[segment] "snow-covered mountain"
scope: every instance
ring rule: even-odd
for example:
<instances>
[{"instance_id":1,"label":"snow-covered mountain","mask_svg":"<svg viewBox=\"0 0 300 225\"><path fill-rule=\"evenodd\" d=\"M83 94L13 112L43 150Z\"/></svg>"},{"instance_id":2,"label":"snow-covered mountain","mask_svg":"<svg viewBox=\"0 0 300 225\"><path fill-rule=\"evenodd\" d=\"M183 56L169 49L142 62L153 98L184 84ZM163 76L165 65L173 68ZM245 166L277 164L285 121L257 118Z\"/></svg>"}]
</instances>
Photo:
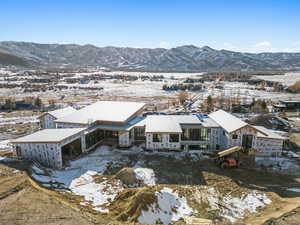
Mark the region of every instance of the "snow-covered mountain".
<instances>
[{"instance_id":1,"label":"snow-covered mountain","mask_svg":"<svg viewBox=\"0 0 300 225\"><path fill-rule=\"evenodd\" d=\"M272 70L295 70L300 69L300 53L259 53L259 54L235 52L226 50L216 50L206 46L200 48L192 45L187 45L169 49L159 48L152 49L148 48L132 48L110 47L97 47L93 45L57 44L43 44L24 42L0 42L0 53L5 54L9 54L25 61L27 65L38 67L58 67L56 66L73 67L98 66L114 69L124 69L150 71L232 71L247 70L251 71L255 70L259 71ZM3 63L0 57L0 64L4 64Z\"/></svg>"}]
</instances>

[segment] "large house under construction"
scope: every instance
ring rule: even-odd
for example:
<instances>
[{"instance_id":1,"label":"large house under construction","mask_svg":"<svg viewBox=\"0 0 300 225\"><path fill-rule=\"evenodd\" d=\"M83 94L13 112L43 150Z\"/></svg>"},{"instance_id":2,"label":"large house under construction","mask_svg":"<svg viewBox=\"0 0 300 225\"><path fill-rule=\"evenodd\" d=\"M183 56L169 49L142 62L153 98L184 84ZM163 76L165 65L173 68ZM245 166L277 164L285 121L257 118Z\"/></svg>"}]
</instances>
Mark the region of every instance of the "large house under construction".
<instances>
[{"instance_id":1,"label":"large house under construction","mask_svg":"<svg viewBox=\"0 0 300 225\"><path fill-rule=\"evenodd\" d=\"M261 156L277 156L281 155L283 142L286 138L273 131L260 126L254 126L250 125L229 113L219 110L208 115L197 114L195 115L153 115L145 117L142 116L145 108L145 103L128 102L100 101L78 110L70 108L46 113L40 117L41 123L43 129L35 133L13 140L14 148L14 153L18 156L35 160L47 166L62 168L66 161L92 149L101 144L114 144L120 147L128 147L138 144L143 144L147 150L173 150L180 151L195 150L218 151L226 149L234 146L242 146L248 149L256 150Z\"/></svg>"}]
</instances>

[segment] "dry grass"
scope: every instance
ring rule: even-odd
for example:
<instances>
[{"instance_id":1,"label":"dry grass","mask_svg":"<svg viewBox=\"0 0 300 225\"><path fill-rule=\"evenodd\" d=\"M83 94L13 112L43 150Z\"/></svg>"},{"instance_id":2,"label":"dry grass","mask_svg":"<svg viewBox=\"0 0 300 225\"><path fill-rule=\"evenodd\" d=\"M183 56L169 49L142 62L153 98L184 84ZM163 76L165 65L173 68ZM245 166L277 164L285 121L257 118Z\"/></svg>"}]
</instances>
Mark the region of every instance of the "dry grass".
<instances>
[{"instance_id":1,"label":"dry grass","mask_svg":"<svg viewBox=\"0 0 300 225\"><path fill-rule=\"evenodd\" d=\"M290 86L288 88L289 91L295 93L300 93L300 81L297 81L297 82Z\"/></svg>"},{"instance_id":2,"label":"dry grass","mask_svg":"<svg viewBox=\"0 0 300 225\"><path fill-rule=\"evenodd\" d=\"M141 213L142 210L148 210L148 206L156 202L157 198L155 194L155 188L145 187L141 188L133 188L127 189L120 193L115 200L109 207L109 208L112 213L112 217L117 220L121 221L125 221L136 222Z\"/></svg>"},{"instance_id":3,"label":"dry grass","mask_svg":"<svg viewBox=\"0 0 300 225\"><path fill-rule=\"evenodd\" d=\"M128 185L132 185L137 184L139 183L138 179L137 179L133 168L127 168L128 167L121 169L115 176L117 179L121 180L123 184Z\"/></svg>"}]
</instances>

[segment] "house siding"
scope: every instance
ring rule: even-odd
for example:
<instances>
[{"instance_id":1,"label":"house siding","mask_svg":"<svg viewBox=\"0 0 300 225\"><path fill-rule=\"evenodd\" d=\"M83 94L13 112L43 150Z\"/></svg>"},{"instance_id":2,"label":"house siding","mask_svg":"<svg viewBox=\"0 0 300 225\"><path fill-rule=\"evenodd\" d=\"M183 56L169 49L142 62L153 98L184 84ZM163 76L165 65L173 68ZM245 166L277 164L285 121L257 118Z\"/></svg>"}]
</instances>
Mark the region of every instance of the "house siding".
<instances>
[{"instance_id":1,"label":"house siding","mask_svg":"<svg viewBox=\"0 0 300 225\"><path fill-rule=\"evenodd\" d=\"M129 137L129 132L119 132L118 141L120 143L118 143L120 147L129 147L131 144Z\"/></svg>"},{"instance_id":2,"label":"house siding","mask_svg":"<svg viewBox=\"0 0 300 225\"><path fill-rule=\"evenodd\" d=\"M49 114L45 114L47 115L44 115L42 119L40 121L40 125L42 129L56 128L56 126L54 120L55 120L57 119L53 116Z\"/></svg>"},{"instance_id":3,"label":"house siding","mask_svg":"<svg viewBox=\"0 0 300 225\"><path fill-rule=\"evenodd\" d=\"M159 150L163 149L176 150L180 150L181 145L180 142L180 136L179 138L179 142L170 142L169 139L169 134L161 134L162 136L162 141L160 142L153 142L153 134L151 133L147 133L146 136L146 148L152 150Z\"/></svg>"},{"instance_id":4,"label":"house siding","mask_svg":"<svg viewBox=\"0 0 300 225\"><path fill-rule=\"evenodd\" d=\"M282 155L283 141L283 140L277 139L259 138L257 138L254 149L258 151L260 156L280 156Z\"/></svg>"},{"instance_id":5,"label":"house siding","mask_svg":"<svg viewBox=\"0 0 300 225\"><path fill-rule=\"evenodd\" d=\"M243 135L253 135L252 146L253 147L255 146L257 135L257 131L254 129L248 126L243 128L242 128L236 131L231 134L228 134L227 132L228 140L228 147L241 146L242 146ZM233 135L237 135L237 139L233 139Z\"/></svg>"},{"instance_id":6,"label":"house siding","mask_svg":"<svg viewBox=\"0 0 300 225\"><path fill-rule=\"evenodd\" d=\"M57 168L61 168L62 167L62 163L61 148L57 143L25 143L23 144L16 144L14 150L14 154L15 154L22 157L26 159L36 160L44 165ZM18 154L17 152L17 147L19 150Z\"/></svg>"},{"instance_id":7,"label":"house siding","mask_svg":"<svg viewBox=\"0 0 300 225\"><path fill-rule=\"evenodd\" d=\"M62 155L62 147L72 142L77 139L81 138L81 146L82 152L86 152L87 150L85 146L85 140L83 133L81 133L71 136L59 143L20 143L14 144L14 154L20 157L27 159L35 160L42 164L46 166L57 168L62 168L63 166Z\"/></svg>"}]
</instances>

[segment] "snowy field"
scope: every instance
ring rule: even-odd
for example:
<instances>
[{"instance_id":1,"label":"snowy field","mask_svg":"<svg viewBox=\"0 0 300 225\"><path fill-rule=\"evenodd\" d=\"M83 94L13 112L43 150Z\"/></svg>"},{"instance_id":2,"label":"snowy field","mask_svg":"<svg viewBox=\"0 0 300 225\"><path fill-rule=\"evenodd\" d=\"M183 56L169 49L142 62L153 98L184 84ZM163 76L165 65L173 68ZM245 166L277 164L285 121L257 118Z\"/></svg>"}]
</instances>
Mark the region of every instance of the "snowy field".
<instances>
[{"instance_id":1,"label":"snowy field","mask_svg":"<svg viewBox=\"0 0 300 225\"><path fill-rule=\"evenodd\" d=\"M91 96L122 97L144 97L148 98L163 97L175 97L177 93L176 91L166 91L162 90L163 85L181 84L186 78L198 78L204 75L201 73L162 73L140 72L129 72L119 71L105 72L97 70L86 73L77 72L71 73L62 73L62 75L68 75L74 78L84 78L94 75L108 75L112 76L116 75L147 76L164 76L164 78L159 81L142 80L140 79L133 81L124 81L120 79L91 80L86 83L67 83L62 79L58 81L58 85L63 85L68 87L68 89L56 90L48 90L44 92L26 92L25 94L21 88L12 88L10 89L0 88L0 96L6 97L9 96L14 96L17 98L22 98L28 96L37 95L43 98L55 98L62 95L67 96ZM192 92L190 93L198 95L198 101L201 102L209 95L216 97L235 97L239 96L246 101L250 101L254 98L259 99L270 99L274 100L285 99L295 99L300 98L300 94L282 93L259 90L255 90L255 86L239 82L223 82L224 90L216 89L212 87L216 84L213 82L205 82L206 89L202 91ZM286 85L289 85L298 80L300 80L300 73L288 73L285 75L258 76L258 78L277 81L281 82ZM14 84L18 83L27 82L27 79L35 77L30 75L24 76L13 73L9 73L9 77L16 77L19 81L2 81L6 83ZM103 88L103 90L91 90L77 89L80 88ZM4 76L0 76L0 84L2 79L4 79ZM2 74L5 74L4 70L2 70Z\"/></svg>"},{"instance_id":2,"label":"snowy field","mask_svg":"<svg viewBox=\"0 0 300 225\"><path fill-rule=\"evenodd\" d=\"M0 152L3 152L12 151L12 143L11 145L10 140L3 140L5 141L0 141Z\"/></svg>"},{"instance_id":3,"label":"snowy field","mask_svg":"<svg viewBox=\"0 0 300 225\"><path fill-rule=\"evenodd\" d=\"M143 81L139 80L135 81L121 82L117 80L105 80L98 83L91 82L87 84L68 84L63 82L58 85L64 85L70 87L71 89L75 87L82 87L86 88L91 87L105 88L99 92L102 94L108 96L119 96L140 97L146 97L165 96L169 96L174 95L174 92L168 92L161 89L164 84L171 84L176 82L172 80L158 81L151 81L147 80Z\"/></svg>"},{"instance_id":4,"label":"snowy field","mask_svg":"<svg viewBox=\"0 0 300 225\"><path fill-rule=\"evenodd\" d=\"M169 72L171 73L163 72L139 72L121 71L112 71L108 72L98 71L93 71L95 72L80 73L76 73L77 78L78 77L98 74L99 75L120 75L139 76L163 76L166 78L170 78L172 77L180 79L183 78L191 77L195 77L195 78L200 76L204 74L201 72L194 73L182 72Z\"/></svg>"},{"instance_id":5,"label":"snowy field","mask_svg":"<svg viewBox=\"0 0 300 225\"><path fill-rule=\"evenodd\" d=\"M35 123L39 122L39 121L36 116L31 116L29 117L14 117L4 118L0 118L0 125L11 125L19 123Z\"/></svg>"},{"instance_id":6,"label":"snowy field","mask_svg":"<svg viewBox=\"0 0 300 225\"><path fill-rule=\"evenodd\" d=\"M295 82L300 81L300 72L295 72L291 73L286 73L285 75L281 75L263 76L256 76L257 78L271 81L275 81L280 82L285 85L288 86L293 85Z\"/></svg>"}]
</instances>

